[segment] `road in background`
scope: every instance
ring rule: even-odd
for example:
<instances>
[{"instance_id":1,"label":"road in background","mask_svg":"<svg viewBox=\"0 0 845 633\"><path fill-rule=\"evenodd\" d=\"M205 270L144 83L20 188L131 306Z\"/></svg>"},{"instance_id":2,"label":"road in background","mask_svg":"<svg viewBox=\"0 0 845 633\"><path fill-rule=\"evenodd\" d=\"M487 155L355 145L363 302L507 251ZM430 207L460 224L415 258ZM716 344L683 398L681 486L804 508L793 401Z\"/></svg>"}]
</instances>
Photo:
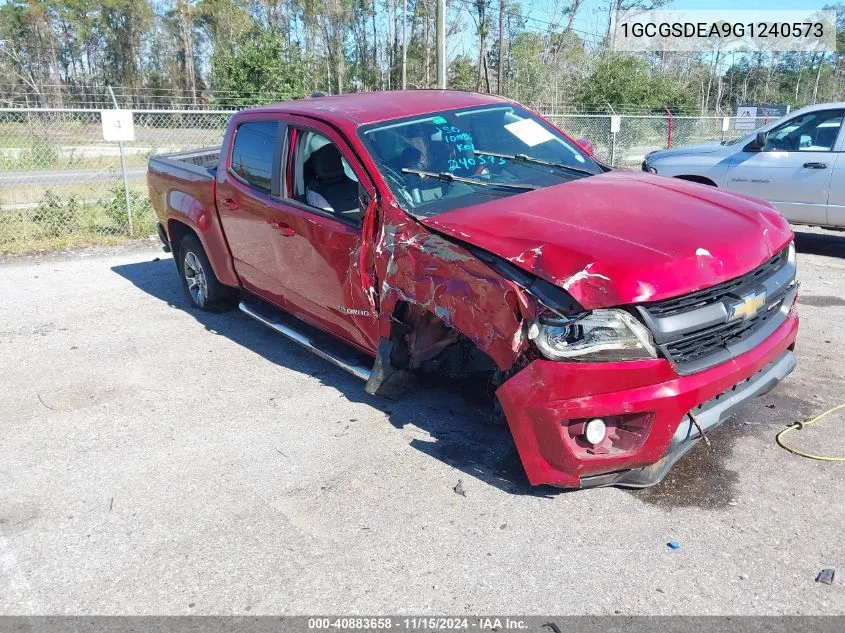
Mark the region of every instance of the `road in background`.
<instances>
[{"instance_id":1,"label":"road in background","mask_svg":"<svg viewBox=\"0 0 845 633\"><path fill-rule=\"evenodd\" d=\"M22 185L36 185L110 183L122 176L118 168L117 172L110 168L91 168L89 169L77 169L46 171L0 172L0 187L12 187ZM126 176L130 179L143 179L146 175L147 167L129 167Z\"/></svg>"}]
</instances>

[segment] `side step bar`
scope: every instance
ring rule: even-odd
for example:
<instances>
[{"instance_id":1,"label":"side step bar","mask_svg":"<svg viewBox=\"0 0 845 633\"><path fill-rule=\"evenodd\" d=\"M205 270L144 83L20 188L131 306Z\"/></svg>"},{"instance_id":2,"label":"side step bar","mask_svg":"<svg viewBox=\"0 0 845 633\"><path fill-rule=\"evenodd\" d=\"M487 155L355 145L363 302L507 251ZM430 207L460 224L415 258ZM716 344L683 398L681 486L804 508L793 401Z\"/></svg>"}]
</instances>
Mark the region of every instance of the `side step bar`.
<instances>
[{"instance_id":1,"label":"side step bar","mask_svg":"<svg viewBox=\"0 0 845 633\"><path fill-rule=\"evenodd\" d=\"M325 341L317 340L325 337L308 334L310 327L303 323L299 322L301 328L297 329L297 320L293 317L285 314L266 304L250 301L241 301L238 308L246 314L281 334L290 340L310 350L316 355L367 382L371 373L371 367L367 367L363 357L352 350L343 349L345 345L339 341L329 340L327 335Z\"/></svg>"}]
</instances>

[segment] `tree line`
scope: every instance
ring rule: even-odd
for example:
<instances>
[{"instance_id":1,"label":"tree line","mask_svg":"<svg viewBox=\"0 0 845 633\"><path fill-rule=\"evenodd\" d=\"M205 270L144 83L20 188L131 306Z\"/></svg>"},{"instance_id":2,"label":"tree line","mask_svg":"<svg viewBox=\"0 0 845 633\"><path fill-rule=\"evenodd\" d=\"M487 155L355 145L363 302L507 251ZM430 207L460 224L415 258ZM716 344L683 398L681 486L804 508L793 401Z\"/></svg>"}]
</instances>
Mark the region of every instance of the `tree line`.
<instances>
[{"instance_id":1,"label":"tree line","mask_svg":"<svg viewBox=\"0 0 845 633\"><path fill-rule=\"evenodd\" d=\"M407 59L405 74L408 89L436 86L436 0L103 0L96 4L83 0L6 0L0 7L0 105L40 107L108 107L111 101L105 86L114 86L120 106L176 108L235 107L309 95L315 91L330 93L396 89L402 87L402 59ZM531 0L447 0L448 87L501 93L534 106L587 111L652 112L668 107L677 114L731 113L739 103L782 103L798 106L813 102L842 100L845 70L841 53L685 53L623 54L612 51L607 33L589 33L574 27L585 9L584 0L543 0L541 16ZM602 10L667 6L672 0L603 0ZM837 42L845 44L845 23L837 23ZM840 20L845 19L845 6L829 6L840 11Z\"/></svg>"}]
</instances>

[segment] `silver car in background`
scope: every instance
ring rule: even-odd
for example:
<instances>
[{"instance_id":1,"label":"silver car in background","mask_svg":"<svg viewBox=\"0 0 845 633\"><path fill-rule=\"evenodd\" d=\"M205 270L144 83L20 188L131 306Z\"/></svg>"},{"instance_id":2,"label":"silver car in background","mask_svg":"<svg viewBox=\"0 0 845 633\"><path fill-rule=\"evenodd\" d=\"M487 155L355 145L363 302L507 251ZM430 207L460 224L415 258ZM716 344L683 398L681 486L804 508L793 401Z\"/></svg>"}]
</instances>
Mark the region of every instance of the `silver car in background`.
<instances>
[{"instance_id":1,"label":"silver car in background","mask_svg":"<svg viewBox=\"0 0 845 633\"><path fill-rule=\"evenodd\" d=\"M791 223L845 229L845 136L842 132L845 102L814 105L798 110L770 123L742 138L727 142L655 151L648 154L642 164L642 170L660 175L685 179L758 197L770 201Z\"/></svg>"}]
</instances>

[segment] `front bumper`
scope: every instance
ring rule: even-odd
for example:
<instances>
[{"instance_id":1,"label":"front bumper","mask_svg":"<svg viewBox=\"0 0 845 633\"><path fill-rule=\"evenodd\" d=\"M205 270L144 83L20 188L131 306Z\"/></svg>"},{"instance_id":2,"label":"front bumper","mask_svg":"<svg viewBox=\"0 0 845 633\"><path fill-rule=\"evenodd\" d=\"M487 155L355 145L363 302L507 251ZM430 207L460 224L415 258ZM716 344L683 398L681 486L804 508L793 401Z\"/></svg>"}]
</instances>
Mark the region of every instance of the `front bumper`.
<instances>
[{"instance_id":1,"label":"front bumper","mask_svg":"<svg viewBox=\"0 0 845 633\"><path fill-rule=\"evenodd\" d=\"M686 376L679 376L666 359L608 363L571 363L537 360L504 383L497 392L530 483L534 485L547 484L572 488L611 485L645 487L658 483L675 462L700 439L688 413L692 411L705 432L719 425L747 400L770 390L795 367L793 351L799 319L793 309L785 321L763 342L751 350L715 367ZM651 422L641 441L629 450L590 455L577 447L569 436L567 424L571 420L632 414L651 413Z\"/></svg>"}]
</instances>

